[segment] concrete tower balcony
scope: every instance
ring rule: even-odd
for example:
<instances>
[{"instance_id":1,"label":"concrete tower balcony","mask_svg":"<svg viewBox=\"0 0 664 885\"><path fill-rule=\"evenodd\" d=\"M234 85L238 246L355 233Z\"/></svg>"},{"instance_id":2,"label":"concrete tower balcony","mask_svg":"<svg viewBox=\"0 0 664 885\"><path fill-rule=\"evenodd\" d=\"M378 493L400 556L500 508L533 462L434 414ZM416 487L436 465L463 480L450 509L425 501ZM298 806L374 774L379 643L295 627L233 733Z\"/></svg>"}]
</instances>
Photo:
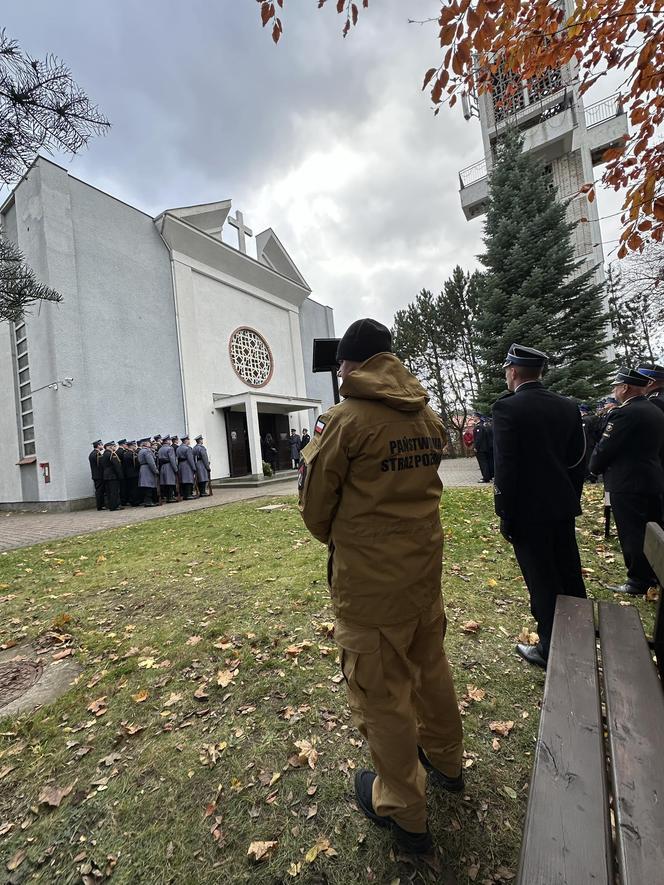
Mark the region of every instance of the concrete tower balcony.
<instances>
[{"instance_id":1,"label":"concrete tower balcony","mask_svg":"<svg viewBox=\"0 0 664 885\"><path fill-rule=\"evenodd\" d=\"M516 122L521 129L524 140L524 151L535 153L546 162L586 146L590 149L593 166L601 163L603 154L608 148L620 145L628 136L627 116L617 94L585 108L585 128L579 124L577 107L571 101L571 93L562 90L549 98L545 107L527 106L510 118L510 123ZM488 201L488 172L485 158L459 171L459 192L462 209L467 221L485 213ZM509 124L506 120L489 128L493 143Z\"/></svg>"}]
</instances>

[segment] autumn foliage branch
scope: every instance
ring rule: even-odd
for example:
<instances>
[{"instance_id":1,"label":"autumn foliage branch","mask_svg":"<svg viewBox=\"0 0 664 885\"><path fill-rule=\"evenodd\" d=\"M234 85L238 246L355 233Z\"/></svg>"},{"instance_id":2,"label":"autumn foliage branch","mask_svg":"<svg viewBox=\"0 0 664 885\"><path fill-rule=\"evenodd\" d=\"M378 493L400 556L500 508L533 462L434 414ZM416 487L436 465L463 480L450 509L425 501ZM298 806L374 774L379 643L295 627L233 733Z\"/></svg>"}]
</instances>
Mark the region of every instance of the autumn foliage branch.
<instances>
[{"instance_id":1,"label":"autumn foliage branch","mask_svg":"<svg viewBox=\"0 0 664 885\"><path fill-rule=\"evenodd\" d=\"M558 68L563 72L563 85L576 87L581 95L610 70L624 74L620 98L629 118L631 134L622 145L605 151L602 183L616 190L625 189L619 257L624 257L628 251L640 251L648 240L664 243L664 145L657 131L664 121L664 0L578 0L570 13L552 0L448 0L442 3L437 23L442 60L425 73L423 89L428 87L437 112L443 103L453 106L461 94L480 94L493 91L495 77L500 67L504 80L512 81L514 91L524 82L532 82ZM283 28L274 3L259 0L263 25L273 20L273 38L277 43ZM345 16L344 37L359 18L358 5L350 0L336 0L337 12ZM594 200L594 183L588 182L581 191ZM283 0L277 0L277 6L283 9ZM319 0L319 9L327 0Z\"/></svg>"}]
</instances>

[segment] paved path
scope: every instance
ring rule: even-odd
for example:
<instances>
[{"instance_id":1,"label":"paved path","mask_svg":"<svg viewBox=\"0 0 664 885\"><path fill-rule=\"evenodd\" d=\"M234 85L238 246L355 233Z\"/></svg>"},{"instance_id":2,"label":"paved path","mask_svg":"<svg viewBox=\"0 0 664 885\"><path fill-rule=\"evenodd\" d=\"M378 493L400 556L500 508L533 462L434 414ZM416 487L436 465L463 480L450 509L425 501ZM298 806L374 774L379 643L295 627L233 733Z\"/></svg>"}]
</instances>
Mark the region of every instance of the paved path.
<instances>
[{"instance_id":1,"label":"paved path","mask_svg":"<svg viewBox=\"0 0 664 885\"><path fill-rule=\"evenodd\" d=\"M213 496L193 501L177 503L152 508L130 507L113 512L88 510L67 513L29 512L0 512L0 551L50 541L55 539L100 531L110 528L170 516L188 511L205 509L243 500L297 494L296 478L289 479L257 488L215 488ZM459 459L443 462L441 472L445 486L468 486L476 484L480 475L475 458L469 459Z\"/></svg>"}]
</instances>

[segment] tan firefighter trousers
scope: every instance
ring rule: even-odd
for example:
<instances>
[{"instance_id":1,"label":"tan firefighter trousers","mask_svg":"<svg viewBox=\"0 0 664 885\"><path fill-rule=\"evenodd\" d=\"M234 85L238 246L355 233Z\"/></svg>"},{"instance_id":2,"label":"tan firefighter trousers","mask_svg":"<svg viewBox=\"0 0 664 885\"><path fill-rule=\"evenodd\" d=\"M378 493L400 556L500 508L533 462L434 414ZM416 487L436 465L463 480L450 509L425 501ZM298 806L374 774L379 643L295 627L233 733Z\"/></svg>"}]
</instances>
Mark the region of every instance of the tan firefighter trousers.
<instances>
[{"instance_id":1,"label":"tan firefighter trousers","mask_svg":"<svg viewBox=\"0 0 664 885\"><path fill-rule=\"evenodd\" d=\"M415 619L393 626L367 627L336 619L335 638L339 646L342 670L346 681L349 704L355 724L368 742L377 775L373 788L373 807L378 815L391 817L403 828L412 832L424 832L427 826L426 773L418 759L417 745L421 746L432 764L447 776L456 777L460 774L462 759L462 727L455 691L443 645L446 623L441 599Z\"/></svg>"}]
</instances>

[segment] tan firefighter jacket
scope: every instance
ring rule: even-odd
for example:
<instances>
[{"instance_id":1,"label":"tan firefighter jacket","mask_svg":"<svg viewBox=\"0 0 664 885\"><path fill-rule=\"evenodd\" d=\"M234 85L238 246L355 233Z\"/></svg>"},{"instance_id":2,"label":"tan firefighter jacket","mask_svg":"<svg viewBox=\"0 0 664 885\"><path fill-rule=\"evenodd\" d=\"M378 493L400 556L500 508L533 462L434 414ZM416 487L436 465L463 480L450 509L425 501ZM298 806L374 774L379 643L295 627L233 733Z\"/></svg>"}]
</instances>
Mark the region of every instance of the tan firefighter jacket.
<instances>
[{"instance_id":1,"label":"tan firefighter jacket","mask_svg":"<svg viewBox=\"0 0 664 885\"><path fill-rule=\"evenodd\" d=\"M440 521L439 506L442 484L437 471L446 437L442 422L429 407L425 389L392 353L379 353L365 362L345 379L340 390L345 399L319 418L311 442L302 450L299 477L300 510L308 530L319 540L329 545L330 557L328 576L336 617L363 625L391 625L413 618L440 598L443 535Z\"/></svg>"}]
</instances>

